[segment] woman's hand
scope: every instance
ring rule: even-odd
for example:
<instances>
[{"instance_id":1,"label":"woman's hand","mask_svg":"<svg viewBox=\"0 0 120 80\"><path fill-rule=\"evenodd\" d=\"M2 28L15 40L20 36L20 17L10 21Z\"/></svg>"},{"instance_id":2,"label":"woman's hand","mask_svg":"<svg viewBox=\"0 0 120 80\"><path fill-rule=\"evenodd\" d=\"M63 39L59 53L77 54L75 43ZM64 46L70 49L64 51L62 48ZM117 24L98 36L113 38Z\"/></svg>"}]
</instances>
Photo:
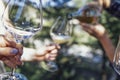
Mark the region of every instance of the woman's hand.
<instances>
[{"instance_id":1,"label":"woman's hand","mask_svg":"<svg viewBox=\"0 0 120 80\"><path fill-rule=\"evenodd\" d=\"M110 6L112 0L95 0L99 2L99 4L105 8L111 7Z\"/></svg>"},{"instance_id":2,"label":"woman's hand","mask_svg":"<svg viewBox=\"0 0 120 80\"><path fill-rule=\"evenodd\" d=\"M46 46L44 59L48 61L50 60L51 61L55 60L58 54L58 49L59 51L60 47L58 44L51 44Z\"/></svg>"},{"instance_id":3,"label":"woman's hand","mask_svg":"<svg viewBox=\"0 0 120 80\"><path fill-rule=\"evenodd\" d=\"M17 42L7 40L5 36L1 35L0 36L0 60L1 60L8 66L12 68L16 68L15 67L22 64L22 61L21 63L20 58L22 54L22 45L15 43Z\"/></svg>"},{"instance_id":4,"label":"woman's hand","mask_svg":"<svg viewBox=\"0 0 120 80\"><path fill-rule=\"evenodd\" d=\"M106 31L104 27L100 24L90 25L91 24L81 23L80 24L83 29L84 30L90 34L91 35L97 38L98 39L100 39L106 35Z\"/></svg>"},{"instance_id":5,"label":"woman's hand","mask_svg":"<svg viewBox=\"0 0 120 80\"><path fill-rule=\"evenodd\" d=\"M115 49L115 47L112 42L110 38L109 39L109 35L106 31L104 27L100 24L91 25L83 23L81 23L82 28L91 35L95 37L99 40L103 47L105 51L105 53L109 59L111 63L112 62L113 62L114 55Z\"/></svg>"},{"instance_id":6,"label":"woman's hand","mask_svg":"<svg viewBox=\"0 0 120 80\"><path fill-rule=\"evenodd\" d=\"M39 50L32 49L28 48L24 48L23 53L21 60L24 61L45 61L43 60L47 61L51 61L55 60L58 54L58 50L60 49L60 46L56 44L51 44L44 47L45 48L40 47Z\"/></svg>"}]
</instances>

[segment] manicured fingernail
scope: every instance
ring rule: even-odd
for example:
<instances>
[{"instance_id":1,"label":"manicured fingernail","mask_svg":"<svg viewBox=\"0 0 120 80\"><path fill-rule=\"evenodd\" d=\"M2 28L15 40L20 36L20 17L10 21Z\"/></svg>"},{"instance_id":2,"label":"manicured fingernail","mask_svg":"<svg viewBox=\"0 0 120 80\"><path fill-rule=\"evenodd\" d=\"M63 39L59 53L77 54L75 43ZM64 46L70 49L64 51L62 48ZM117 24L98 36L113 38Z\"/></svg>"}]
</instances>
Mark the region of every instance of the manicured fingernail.
<instances>
[{"instance_id":1,"label":"manicured fingernail","mask_svg":"<svg viewBox=\"0 0 120 80\"><path fill-rule=\"evenodd\" d=\"M17 54L18 52L18 50L14 48L14 49L11 50L11 54Z\"/></svg>"}]
</instances>

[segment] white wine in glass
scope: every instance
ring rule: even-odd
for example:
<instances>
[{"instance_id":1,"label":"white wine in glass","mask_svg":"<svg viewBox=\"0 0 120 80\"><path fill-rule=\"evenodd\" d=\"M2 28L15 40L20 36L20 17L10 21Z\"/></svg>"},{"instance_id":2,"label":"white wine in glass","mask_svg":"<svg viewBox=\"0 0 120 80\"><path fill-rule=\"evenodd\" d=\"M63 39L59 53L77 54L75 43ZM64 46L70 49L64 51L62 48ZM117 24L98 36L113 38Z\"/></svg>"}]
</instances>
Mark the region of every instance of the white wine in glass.
<instances>
[{"instance_id":1,"label":"white wine in glass","mask_svg":"<svg viewBox=\"0 0 120 80\"><path fill-rule=\"evenodd\" d=\"M61 44L65 43L69 41L71 37L67 35L68 36L64 35L56 35L53 33L51 33L51 35L53 42L58 43L56 44Z\"/></svg>"},{"instance_id":2,"label":"white wine in glass","mask_svg":"<svg viewBox=\"0 0 120 80\"><path fill-rule=\"evenodd\" d=\"M65 17L61 17L59 16L53 25L50 30L50 35L55 44L62 44L68 42L71 38L71 33L72 29L71 31L71 25L69 24L69 20ZM53 72L58 71L58 67L56 63L52 61L47 61L46 63L44 62L40 62L45 65L41 67L43 67L43 68L49 71Z\"/></svg>"},{"instance_id":3,"label":"white wine in glass","mask_svg":"<svg viewBox=\"0 0 120 80\"><path fill-rule=\"evenodd\" d=\"M8 40L10 40L11 39L10 37L12 36L12 40L16 41L18 43L22 43L20 42L31 37L41 30L42 28L42 4L41 0L9 0L7 6L6 4L5 9L3 13L2 17L1 21L2 19L3 26L10 35L5 35ZM20 73L16 73L14 68L13 70L12 68L12 72L8 72L0 74L0 80L27 80L25 79L26 78L22 79ZM7 0L3 0L5 1Z\"/></svg>"},{"instance_id":4,"label":"white wine in glass","mask_svg":"<svg viewBox=\"0 0 120 80\"><path fill-rule=\"evenodd\" d=\"M74 18L79 20L80 22L90 24L94 24L98 23L99 18L101 14L102 7L100 6L99 5L97 2L93 2L89 3L84 5L85 6L80 7L78 11L70 13L69 12L68 18Z\"/></svg>"}]
</instances>

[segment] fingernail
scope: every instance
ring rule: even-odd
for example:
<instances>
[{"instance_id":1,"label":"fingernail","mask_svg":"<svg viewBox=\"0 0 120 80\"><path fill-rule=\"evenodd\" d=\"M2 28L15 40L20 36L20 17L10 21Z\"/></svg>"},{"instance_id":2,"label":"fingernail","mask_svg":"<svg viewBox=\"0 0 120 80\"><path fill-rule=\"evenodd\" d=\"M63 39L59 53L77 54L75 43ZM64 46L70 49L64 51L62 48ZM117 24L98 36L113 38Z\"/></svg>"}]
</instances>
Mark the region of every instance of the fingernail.
<instances>
[{"instance_id":1,"label":"fingernail","mask_svg":"<svg viewBox=\"0 0 120 80\"><path fill-rule=\"evenodd\" d=\"M11 54L17 54L18 52L18 50L14 48L14 49L11 50Z\"/></svg>"}]
</instances>

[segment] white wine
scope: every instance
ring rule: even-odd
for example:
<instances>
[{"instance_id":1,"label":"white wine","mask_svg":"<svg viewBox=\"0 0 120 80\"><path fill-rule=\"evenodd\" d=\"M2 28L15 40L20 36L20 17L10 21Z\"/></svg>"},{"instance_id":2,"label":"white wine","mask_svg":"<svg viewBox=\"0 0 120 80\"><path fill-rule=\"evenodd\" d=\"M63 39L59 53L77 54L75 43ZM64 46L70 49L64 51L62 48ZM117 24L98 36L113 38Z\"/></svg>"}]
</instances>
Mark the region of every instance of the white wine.
<instances>
[{"instance_id":1,"label":"white wine","mask_svg":"<svg viewBox=\"0 0 120 80\"><path fill-rule=\"evenodd\" d=\"M56 35L52 34L51 36L54 42L58 44L61 44L65 43L69 41L71 37L70 36L62 35Z\"/></svg>"},{"instance_id":2,"label":"white wine","mask_svg":"<svg viewBox=\"0 0 120 80\"><path fill-rule=\"evenodd\" d=\"M100 11L100 9L98 5L94 4L88 4L90 5L86 5L82 7L76 12L70 13L68 16L68 18L76 18L77 19L81 22L90 24L94 24L98 22L100 14L101 14Z\"/></svg>"},{"instance_id":3,"label":"white wine","mask_svg":"<svg viewBox=\"0 0 120 80\"><path fill-rule=\"evenodd\" d=\"M98 17L94 16L89 17L85 16L79 16L75 18L77 19L81 22L91 24L97 23L98 19Z\"/></svg>"},{"instance_id":4,"label":"white wine","mask_svg":"<svg viewBox=\"0 0 120 80\"><path fill-rule=\"evenodd\" d=\"M68 42L70 38L69 36L56 36L55 38L55 36L52 38L55 43L62 44Z\"/></svg>"}]
</instances>

